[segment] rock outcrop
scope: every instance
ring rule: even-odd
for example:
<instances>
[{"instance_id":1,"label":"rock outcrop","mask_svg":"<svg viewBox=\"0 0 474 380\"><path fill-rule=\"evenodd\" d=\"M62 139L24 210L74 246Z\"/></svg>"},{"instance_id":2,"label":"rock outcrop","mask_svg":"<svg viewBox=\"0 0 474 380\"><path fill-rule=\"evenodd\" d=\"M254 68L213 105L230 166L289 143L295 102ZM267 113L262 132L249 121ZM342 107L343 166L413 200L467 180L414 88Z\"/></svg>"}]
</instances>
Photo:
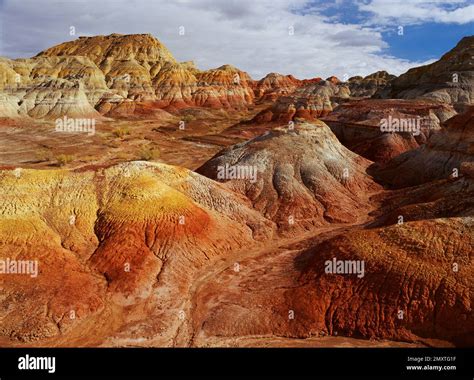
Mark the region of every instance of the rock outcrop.
<instances>
[{"instance_id":1,"label":"rock outcrop","mask_svg":"<svg viewBox=\"0 0 474 380\"><path fill-rule=\"evenodd\" d=\"M379 71L369 75L365 77L357 76L349 78L348 82L350 91L351 97L370 97L378 91L382 90L397 76L389 74L385 71Z\"/></svg>"},{"instance_id":2,"label":"rock outcrop","mask_svg":"<svg viewBox=\"0 0 474 380\"><path fill-rule=\"evenodd\" d=\"M438 179L445 179L451 177L456 178L464 174L471 176L470 168L474 160L474 107L470 106L465 113L455 116L447 121L439 132L430 137L427 143L416 149L408 151L392 159L384 166L378 170L374 170L375 174L379 180L394 187L414 186Z\"/></svg>"},{"instance_id":3,"label":"rock outcrop","mask_svg":"<svg viewBox=\"0 0 474 380\"><path fill-rule=\"evenodd\" d=\"M286 75L286 76L276 73L270 73L256 83L255 88L255 95L257 99L262 100L271 100L273 101L282 96L289 95L295 91L297 87L301 86L302 82L291 75Z\"/></svg>"},{"instance_id":4,"label":"rock outcrop","mask_svg":"<svg viewBox=\"0 0 474 380\"><path fill-rule=\"evenodd\" d=\"M150 296L153 288L161 287L164 295L162 302L170 302L187 288L191 274L199 268L210 263L227 252L272 237L272 223L250 208L250 203L211 180L187 170L162 164L134 162L108 168L75 172L60 170L3 170L0 175L3 196L0 202L0 260L38 261L38 273L35 277L22 274L1 274L0 281L3 292L0 302L2 317L1 336L29 342L59 335L111 311L104 307L112 298L117 305L132 305Z\"/></svg>"},{"instance_id":5,"label":"rock outcrop","mask_svg":"<svg viewBox=\"0 0 474 380\"><path fill-rule=\"evenodd\" d=\"M297 123L294 129L276 128L263 135L225 149L199 168L197 172L224 183L230 189L248 197L256 210L260 211L265 217L276 222L281 229L302 229L329 223L342 223L353 222L357 219L353 210L363 210L367 205L367 194L379 188L365 172L370 162L358 156L342 146L326 125L319 121L312 124L306 123Z\"/></svg>"},{"instance_id":6,"label":"rock outcrop","mask_svg":"<svg viewBox=\"0 0 474 380\"><path fill-rule=\"evenodd\" d=\"M328 80L326 81L306 82L289 95L279 97L272 106L260 112L254 119L255 122L260 123L274 122L279 123L287 123L297 118L301 118L309 121L328 115L338 103L339 99L348 99L350 92L348 87L338 82L336 84Z\"/></svg>"},{"instance_id":7,"label":"rock outcrop","mask_svg":"<svg viewBox=\"0 0 474 380\"><path fill-rule=\"evenodd\" d=\"M436 101L422 100L387 100L365 99L346 102L337 107L331 114L323 118L342 143L351 150L370 160L381 163L386 162L402 153L416 148L425 143L431 135L440 130L441 124L457 113L451 105Z\"/></svg>"},{"instance_id":8,"label":"rock outcrop","mask_svg":"<svg viewBox=\"0 0 474 380\"><path fill-rule=\"evenodd\" d=\"M413 68L392 81L388 91L382 90L380 96L394 98L402 98L406 99L425 98L432 99L455 105L462 110L465 105L473 104L474 100L474 36L469 36L463 38L453 49L444 55L437 61L429 65Z\"/></svg>"},{"instance_id":9,"label":"rock outcrop","mask_svg":"<svg viewBox=\"0 0 474 380\"><path fill-rule=\"evenodd\" d=\"M141 114L152 108L163 108L174 110L190 107L205 107L231 109L242 109L254 101L254 81L245 73L229 65L206 71L200 71L190 62L178 63L165 46L150 34L128 35L113 34L108 36L84 37L49 48L30 59L10 60L2 58L0 62L0 89L5 96L2 102L3 116L30 116L36 118L53 118L64 115L73 116L77 114L94 115L94 109L107 116L125 116L129 114ZM17 108L14 101L25 105Z\"/></svg>"},{"instance_id":10,"label":"rock outcrop","mask_svg":"<svg viewBox=\"0 0 474 380\"><path fill-rule=\"evenodd\" d=\"M474 267L469 258L474 242L474 227L471 221L462 222L454 220L439 219L406 223L382 228L357 231L332 238L306 251L305 255L311 257L300 278L301 287L288 292L296 315L303 319L298 325L316 334L321 330L329 334L370 338L375 337L411 341L419 339L442 339L460 346L471 346L474 342L474 336L471 332L474 327L474 319L471 308L474 288L473 275ZM364 263L363 277L353 273L327 273L327 263L335 260Z\"/></svg>"}]
</instances>

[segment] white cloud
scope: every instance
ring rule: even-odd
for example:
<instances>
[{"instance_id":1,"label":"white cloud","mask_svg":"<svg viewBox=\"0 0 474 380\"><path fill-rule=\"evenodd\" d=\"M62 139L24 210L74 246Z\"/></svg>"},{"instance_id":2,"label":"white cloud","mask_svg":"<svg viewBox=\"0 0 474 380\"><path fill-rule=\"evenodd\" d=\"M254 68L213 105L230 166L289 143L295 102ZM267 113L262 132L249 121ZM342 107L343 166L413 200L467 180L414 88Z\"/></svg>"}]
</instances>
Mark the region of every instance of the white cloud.
<instances>
[{"instance_id":1,"label":"white cloud","mask_svg":"<svg viewBox=\"0 0 474 380\"><path fill-rule=\"evenodd\" d=\"M429 22L443 23L466 24L474 21L474 5L472 1L458 0L451 0L447 1L443 0L373 0L369 2L357 2L359 11L370 12L369 24L377 24L384 25L396 23L403 25L417 24Z\"/></svg>"},{"instance_id":2,"label":"white cloud","mask_svg":"<svg viewBox=\"0 0 474 380\"><path fill-rule=\"evenodd\" d=\"M353 75L365 75L380 70L386 70L397 75L414 66L422 64L389 56L385 53L386 44L380 32L373 27L332 21L316 12L303 13L295 11L311 5L307 0L164 0L160 1L138 0L103 0L99 3L91 0L21 0L5 0L1 10L3 34L0 54L12 57L35 55L39 51L58 43L76 38L69 34L70 26L75 26L78 35L89 35L119 33L151 33L167 46L179 61L194 60L202 70L228 63L247 71L255 78L259 78L270 72L290 73L301 78ZM371 13L382 12L380 2L372 2ZM183 37L178 34L179 26L184 26L186 32ZM290 36L289 27L294 27L294 34ZM389 13L395 15L395 10L389 7Z\"/></svg>"}]
</instances>

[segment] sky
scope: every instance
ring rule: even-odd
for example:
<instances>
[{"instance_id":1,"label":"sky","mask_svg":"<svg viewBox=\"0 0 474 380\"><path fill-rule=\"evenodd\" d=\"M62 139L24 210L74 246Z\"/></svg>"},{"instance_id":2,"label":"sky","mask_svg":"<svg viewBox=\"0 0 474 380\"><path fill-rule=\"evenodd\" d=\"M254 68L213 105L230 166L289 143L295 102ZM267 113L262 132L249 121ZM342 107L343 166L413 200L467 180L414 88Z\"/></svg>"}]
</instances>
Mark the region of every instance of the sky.
<instances>
[{"instance_id":1,"label":"sky","mask_svg":"<svg viewBox=\"0 0 474 380\"><path fill-rule=\"evenodd\" d=\"M357 75L366 75L383 69L397 76L413 67L433 62L455 46L462 37L474 34L474 0L336 0L332 1L318 0L0 0L0 56L11 58L31 57L50 46L82 36L117 34L150 33L166 45L178 61L193 60L201 70L231 64L249 73L256 80L271 72L294 75L298 78L327 77L335 75L342 79ZM71 27L74 27L75 35L71 35Z\"/></svg>"}]
</instances>

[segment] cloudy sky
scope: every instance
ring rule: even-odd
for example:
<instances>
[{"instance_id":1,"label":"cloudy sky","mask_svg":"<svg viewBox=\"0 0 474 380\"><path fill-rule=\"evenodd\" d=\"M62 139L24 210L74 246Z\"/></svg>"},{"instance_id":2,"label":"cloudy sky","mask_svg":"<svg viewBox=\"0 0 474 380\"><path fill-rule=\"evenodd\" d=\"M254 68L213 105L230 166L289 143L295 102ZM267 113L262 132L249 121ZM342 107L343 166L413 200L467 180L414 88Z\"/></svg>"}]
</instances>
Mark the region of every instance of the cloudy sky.
<instances>
[{"instance_id":1,"label":"cloudy sky","mask_svg":"<svg viewBox=\"0 0 474 380\"><path fill-rule=\"evenodd\" d=\"M12 58L29 57L50 46L85 35L120 33L151 33L167 46L179 61L194 60L199 68L206 69L228 63L238 67L257 79L270 72L294 75L299 78L364 75L380 70L386 70L397 75L412 67L431 62L453 47L464 36L474 34L474 0L337 0L333 1L317 0L0 0L0 55ZM70 35L71 25L75 28L76 35Z\"/></svg>"}]
</instances>

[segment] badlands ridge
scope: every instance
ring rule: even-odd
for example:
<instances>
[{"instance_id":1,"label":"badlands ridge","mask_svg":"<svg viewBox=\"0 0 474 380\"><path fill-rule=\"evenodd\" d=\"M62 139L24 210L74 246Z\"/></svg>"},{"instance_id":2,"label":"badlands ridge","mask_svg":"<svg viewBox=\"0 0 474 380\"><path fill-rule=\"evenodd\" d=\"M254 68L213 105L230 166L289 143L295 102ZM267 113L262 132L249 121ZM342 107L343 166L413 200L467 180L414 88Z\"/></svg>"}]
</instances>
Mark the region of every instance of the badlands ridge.
<instances>
[{"instance_id":1,"label":"badlands ridge","mask_svg":"<svg viewBox=\"0 0 474 380\"><path fill-rule=\"evenodd\" d=\"M177 62L169 50L152 35L116 35L83 37L50 48L29 59L0 58L0 190L0 263L35 262L39 266L37 276L0 272L0 342L2 346L193 346L474 346L474 36L464 38L438 61L396 77L383 71L342 81L336 77L301 79L272 72L258 81L229 64L203 72L191 62ZM91 131L57 131L57 120L93 120ZM381 124L394 121L411 129L381 130ZM328 270L328 263L342 263L346 270Z\"/></svg>"}]
</instances>

